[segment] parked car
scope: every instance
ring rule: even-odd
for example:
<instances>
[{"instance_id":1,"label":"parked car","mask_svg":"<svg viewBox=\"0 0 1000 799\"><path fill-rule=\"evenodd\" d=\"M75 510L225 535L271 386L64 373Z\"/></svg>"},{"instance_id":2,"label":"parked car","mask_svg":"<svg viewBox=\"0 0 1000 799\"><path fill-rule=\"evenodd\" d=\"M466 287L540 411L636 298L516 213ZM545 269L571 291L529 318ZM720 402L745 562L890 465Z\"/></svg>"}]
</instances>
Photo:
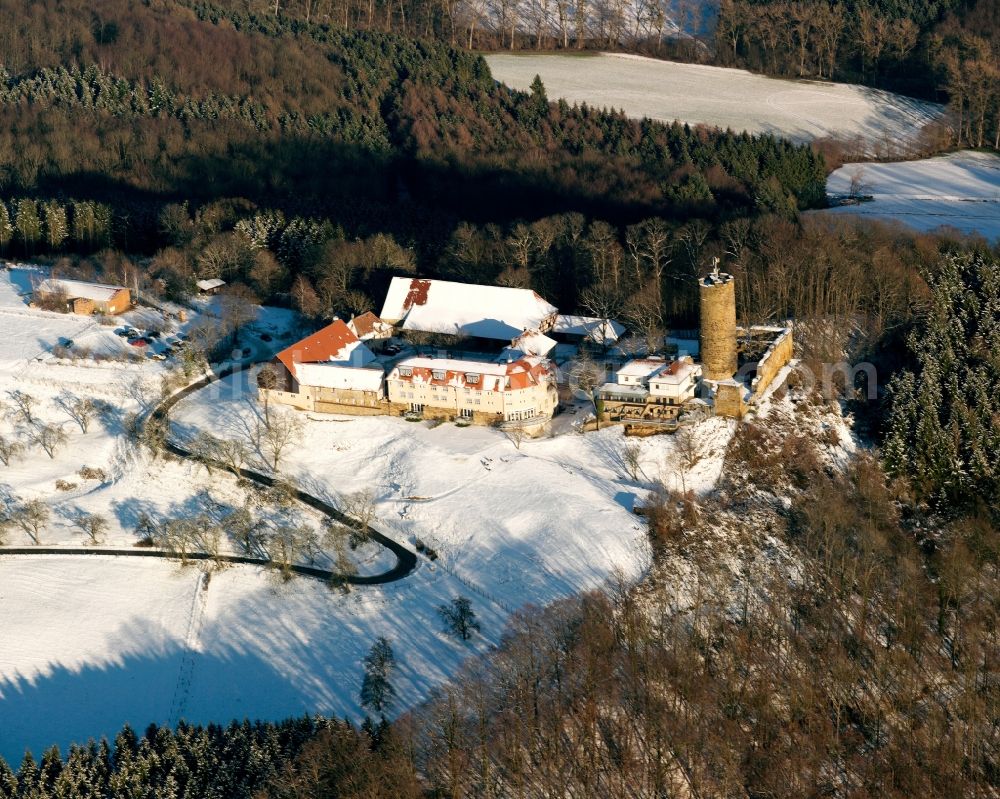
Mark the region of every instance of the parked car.
<instances>
[{"instance_id":1,"label":"parked car","mask_svg":"<svg viewBox=\"0 0 1000 799\"><path fill-rule=\"evenodd\" d=\"M160 331L150 330L146 332L146 337L152 339L159 339L161 335Z\"/></svg>"},{"instance_id":2,"label":"parked car","mask_svg":"<svg viewBox=\"0 0 1000 799\"><path fill-rule=\"evenodd\" d=\"M74 340L67 338L59 338L59 345L65 348L72 348L74 345Z\"/></svg>"},{"instance_id":3,"label":"parked car","mask_svg":"<svg viewBox=\"0 0 1000 799\"><path fill-rule=\"evenodd\" d=\"M149 343L143 338L134 338L129 341L130 345L134 347L146 347Z\"/></svg>"}]
</instances>

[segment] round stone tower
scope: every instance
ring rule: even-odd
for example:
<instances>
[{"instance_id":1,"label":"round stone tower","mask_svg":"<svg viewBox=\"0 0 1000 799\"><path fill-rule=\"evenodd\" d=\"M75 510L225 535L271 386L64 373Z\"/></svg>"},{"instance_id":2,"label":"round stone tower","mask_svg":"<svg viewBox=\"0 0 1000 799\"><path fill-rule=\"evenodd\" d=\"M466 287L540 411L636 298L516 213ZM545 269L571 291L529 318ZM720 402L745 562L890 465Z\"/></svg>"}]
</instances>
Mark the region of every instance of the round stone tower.
<instances>
[{"instance_id":1,"label":"round stone tower","mask_svg":"<svg viewBox=\"0 0 1000 799\"><path fill-rule=\"evenodd\" d=\"M703 367L704 378L708 380L725 380L733 377L738 368L737 351L735 289L733 276L719 271L719 258L713 258L713 272L699 280L700 308L700 357Z\"/></svg>"}]
</instances>

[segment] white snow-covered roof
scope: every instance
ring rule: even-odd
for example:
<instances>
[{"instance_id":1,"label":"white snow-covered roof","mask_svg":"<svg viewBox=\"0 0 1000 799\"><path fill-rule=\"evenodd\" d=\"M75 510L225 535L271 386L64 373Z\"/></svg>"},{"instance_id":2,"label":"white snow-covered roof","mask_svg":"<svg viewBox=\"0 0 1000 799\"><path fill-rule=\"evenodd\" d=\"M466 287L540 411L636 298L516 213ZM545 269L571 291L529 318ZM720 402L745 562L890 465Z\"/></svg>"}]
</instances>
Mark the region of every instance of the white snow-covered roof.
<instances>
[{"instance_id":1,"label":"white snow-covered roof","mask_svg":"<svg viewBox=\"0 0 1000 799\"><path fill-rule=\"evenodd\" d=\"M295 365L296 378L301 385L338 389L348 389L364 391L380 391L384 375L381 367L360 367L346 366L333 363L302 363Z\"/></svg>"},{"instance_id":2,"label":"white snow-covered roof","mask_svg":"<svg viewBox=\"0 0 1000 799\"><path fill-rule=\"evenodd\" d=\"M600 394L604 395L627 396L632 396L638 398L644 398L648 396L649 392L645 387L637 385L624 385L617 383L603 383L598 390Z\"/></svg>"},{"instance_id":3,"label":"white snow-covered roof","mask_svg":"<svg viewBox=\"0 0 1000 799\"><path fill-rule=\"evenodd\" d=\"M526 355L545 357L558 345L556 341L537 330L528 330L523 333L512 341L511 347Z\"/></svg>"},{"instance_id":4,"label":"white snow-covered roof","mask_svg":"<svg viewBox=\"0 0 1000 799\"><path fill-rule=\"evenodd\" d=\"M506 362L500 363L487 361L469 360L446 358L412 357L400 361L396 366L405 368L428 369L440 371L474 373L472 374L506 376L510 365Z\"/></svg>"},{"instance_id":5,"label":"white snow-covered roof","mask_svg":"<svg viewBox=\"0 0 1000 799\"><path fill-rule=\"evenodd\" d=\"M645 378L654 375L666 366L666 361L658 359L633 359L617 370L616 375L620 377L624 376Z\"/></svg>"},{"instance_id":6,"label":"white snow-covered roof","mask_svg":"<svg viewBox=\"0 0 1000 799\"><path fill-rule=\"evenodd\" d=\"M196 281L196 286L203 291L209 291L226 285L226 281L218 278L214 278L210 279L205 279Z\"/></svg>"},{"instance_id":7,"label":"white snow-covered roof","mask_svg":"<svg viewBox=\"0 0 1000 799\"><path fill-rule=\"evenodd\" d=\"M359 341L348 343L330 357L329 363L337 365L359 367L364 367L376 360L376 356L372 352L366 345Z\"/></svg>"},{"instance_id":8,"label":"white snow-covered roof","mask_svg":"<svg viewBox=\"0 0 1000 799\"><path fill-rule=\"evenodd\" d=\"M575 315L559 315L551 332L574 336L585 337L599 344L610 343L618 340L625 331L625 326L613 319L604 319Z\"/></svg>"},{"instance_id":9,"label":"white snow-covered roof","mask_svg":"<svg viewBox=\"0 0 1000 799\"><path fill-rule=\"evenodd\" d=\"M63 292L71 299L87 299L102 302L111 300L117 292L121 291L124 287L92 283L83 281L60 279L46 279L37 285L36 291L43 293L54 293Z\"/></svg>"},{"instance_id":10,"label":"white snow-covered roof","mask_svg":"<svg viewBox=\"0 0 1000 799\"><path fill-rule=\"evenodd\" d=\"M696 365L689 359L679 359L670 363L668 367L663 369L651 377L649 381L651 385L656 384L663 384L678 385L682 383L691 376L701 371L701 367Z\"/></svg>"},{"instance_id":11,"label":"white snow-covered roof","mask_svg":"<svg viewBox=\"0 0 1000 799\"><path fill-rule=\"evenodd\" d=\"M404 330L492 339L509 341L526 330L548 328L557 312L556 308L529 289L477 285L438 280L397 277L391 281L380 318L393 323L402 321Z\"/></svg>"}]
</instances>

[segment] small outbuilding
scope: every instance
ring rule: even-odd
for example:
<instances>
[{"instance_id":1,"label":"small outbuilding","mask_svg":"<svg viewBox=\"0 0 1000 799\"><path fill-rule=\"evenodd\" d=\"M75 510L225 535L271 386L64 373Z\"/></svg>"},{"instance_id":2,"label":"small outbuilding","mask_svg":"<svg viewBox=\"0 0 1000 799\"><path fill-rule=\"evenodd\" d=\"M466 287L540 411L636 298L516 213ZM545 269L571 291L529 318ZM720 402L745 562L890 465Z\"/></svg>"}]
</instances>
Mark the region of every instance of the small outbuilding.
<instances>
[{"instance_id":1,"label":"small outbuilding","mask_svg":"<svg viewBox=\"0 0 1000 799\"><path fill-rule=\"evenodd\" d=\"M131 308L132 303L129 289L125 287L93 283L84 281L52 278L40 282L35 286L33 299L36 305L45 306L65 305L66 310L77 314L86 315L98 314L111 315L123 313Z\"/></svg>"},{"instance_id":2,"label":"small outbuilding","mask_svg":"<svg viewBox=\"0 0 1000 799\"><path fill-rule=\"evenodd\" d=\"M204 295L216 295L227 282L219 278L211 278L196 281L196 285L200 293Z\"/></svg>"}]
</instances>

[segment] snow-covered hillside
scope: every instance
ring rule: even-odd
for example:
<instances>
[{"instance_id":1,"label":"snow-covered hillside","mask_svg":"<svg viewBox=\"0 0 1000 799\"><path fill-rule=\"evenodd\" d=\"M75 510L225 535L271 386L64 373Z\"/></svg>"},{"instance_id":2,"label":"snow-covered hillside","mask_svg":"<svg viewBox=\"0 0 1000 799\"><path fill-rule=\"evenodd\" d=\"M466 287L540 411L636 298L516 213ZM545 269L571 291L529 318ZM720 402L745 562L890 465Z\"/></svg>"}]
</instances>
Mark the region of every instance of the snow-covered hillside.
<instances>
[{"instance_id":1,"label":"snow-covered hillside","mask_svg":"<svg viewBox=\"0 0 1000 799\"><path fill-rule=\"evenodd\" d=\"M601 585L616 569L635 578L649 565L644 524L630 511L656 481L706 491L717 481L732 423L713 419L698 426L698 462L678 452L677 439L665 436L638 441L641 468L633 475L622 454L627 443L618 427L583 436L571 430L576 414L559 419L563 435L516 444L494 429L406 422L402 419L317 417L306 421L305 442L285 467L305 490L332 499L367 488L376 494L376 527L412 547L417 537L438 551L438 561L420 560L417 571L397 584L357 588L347 596L303 577L284 583L272 571L246 566L224 567L203 586L200 568L167 561L102 556L0 555L0 756L17 762L26 746L34 750L115 732L126 720L138 727L185 718L205 722L247 717L275 719L310 712L357 716L361 658L379 634L392 640L401 666L393 681L404 707L422 698L470 656L497 642L511 611ZM93 352L129 351L121 336L89 319L28 308L29 270L0 271L0 397L9 407L0 417L0 436L25 441L26 449L0 468L0 500L12 504L41 500L51 513L39 539L48 547L87 543L73 519L83 512L107 518L106 545L134 546L140 514L158 520L206 514L216 518L246 501L246 490L230 475L185 462L153 458L128 440L125 419L153 403L169 363L142 358L133 361L57 358L52 349L69 339ZM181 401L172 414L178 438L206 429L226 438L244 435L256 401L249 374L241 373ZM467 646L443 634L437 608L461 593L471 598L484 634ZM91 398L104 409L83 433L59 402L68 397ZM34 426L59 425L68 437L51 458L29 440ZM376 573L389 566L384 551L368 544L352 554L360 573ZM288 315L268 310L251 339L266 331L278 346ZM14 413L8 391L20 391L34 398L32 424ZM8 546L32 546L31 537L16 525L7 530ZM289 520L319 526L314 513L298 506ZM83 466L104 472L98 477L81 477ZM139 325L146 309L122 320Z\"/></svg>"},{"instance_id":2,"label":"snow-covered hillside","mask_svg":"<svg viewBox=\"0 0 1000 799\"><path fill-rule=\"evenodd\" d=\"M853 181L859 193L873 196L873 201L855 205L841 206L822 213L848 214L883 220L894 220L921 231L929 231L942 227L952 228L964 233L978 234L990 240L1000 239L1000 157L988 153L966 151L924 160L896 163L862 163L845 165L830 175L827 186L828 193L834 196L850 194Z\"/></svg>"},{"instance_id":3,"label":"snow-covered hillside","mask_svg":"<svg viewBox=\"0 0 1000 799\"><path fill-rule=\"evenodd\" d=\"M549 98L622 110L631 117L697 123L753 133L774 133L800 142L826 137L863 141L870 151L900 153L925 125L942 116L943 107L882 91L854 85L775 79L736 69L678 63L622 54L579 55L494 53L486 57L494 78L516 89L527 90L536 74L541 77Z\"/></svg>"},{"instance_id":4,"label":"snow-covered hillside","mask_svg":"<svg viewBox=\"0 0 1000 799\"><path fill-rule=\"evenodd\" d=\"M645 523L631 511L657 483L701 494L718 484L735 421L706 419L681 435L626 439L618 425L582 435L576 425L586 406L556 418L553 436L521 441L495 429L380 417L307 416L282 407L270 410L304 419L303 442L285 457L282 470L307 492L337 503L345 496L369 490L375 502L374 527L412 549L418 540L437 551L437 560L420 557L416 571L398 582L341 592L313 579L282 580L276 571L254 566L228 566L208 573L173 561L72 554L0 555L0 756L16 762L24 752L115 733L123 723L226 722L234 718L278 719L310 712L358 718L362 658L378 635L391 640L399 664L392 681L400 699L394 711L408 708L457 671L463 661L497 643L512 612L600 586L617 574L636 579L651 564ZM246 501L253 486L240 485L232 475L184 461L157 459L128 441L122 420L157 393L165 365L148 359L130 365L84 358L73 362L47 355L59 336L76 335L86 319L31 310L13 287L18 275L0 271L0 393L17 390L33 394L38 422L63 425L69 438L51 459L34 445L0 469L0 501L41 500L51 513L41 542L52 547L85 543L72 518L79 512L104 514L109 545L135 545L139 514L159 520L204 514L214 518ZM246 438L257 413L254 373L243 370L178 402L171 414L173 438L187 441L204 431L225 438ZM444 634L437 608L462 594L470 598L483 633L466 645ZM57 400L66 391L105 402L107 409L86 432L74 428ZM350 555L363 575L387 569L384 551L369 543ZM295 523L319 524L311 510L251 506L265 524L293 513ZM253 334L259 342L263 325L276 347L289 316L269 309ZM26 423L7 412L0 421L0 435L24 437ZM8 532L9 545L30 546L30 536L14 524ZM81 478L82 465L105 470L102 478ZM683 602L687 584L677 579L677 602ZM85 334L116 339L101 327ZM784 399L784 415L799 418ZM726 547L723 530L712 546ZM56 491L56 480L77 485Z\"/></svg>"}]
</instances>

